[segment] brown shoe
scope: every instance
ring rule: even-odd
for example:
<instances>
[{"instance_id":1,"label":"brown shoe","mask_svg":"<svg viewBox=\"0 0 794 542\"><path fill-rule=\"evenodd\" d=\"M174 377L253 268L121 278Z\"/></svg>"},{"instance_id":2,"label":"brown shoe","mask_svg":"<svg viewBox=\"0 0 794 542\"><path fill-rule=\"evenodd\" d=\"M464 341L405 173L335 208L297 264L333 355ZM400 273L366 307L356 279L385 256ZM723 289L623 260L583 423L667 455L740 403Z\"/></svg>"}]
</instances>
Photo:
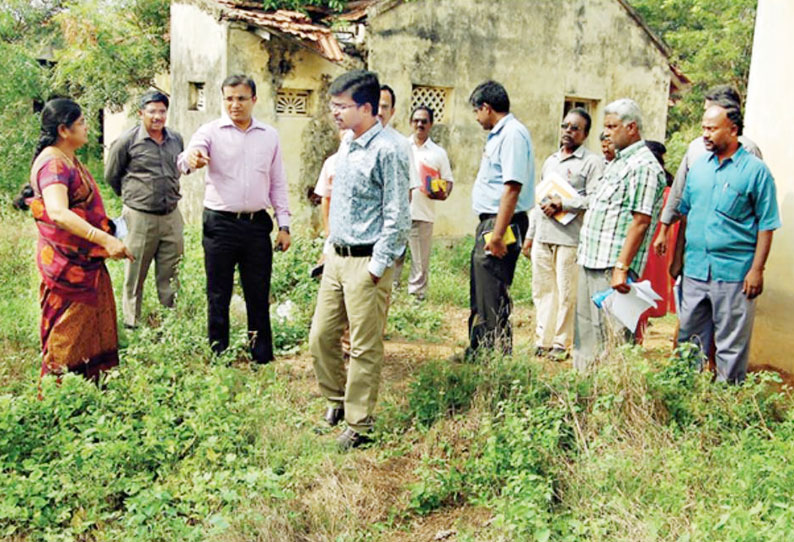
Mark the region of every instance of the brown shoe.
<instances>
[{"instance_id":1,"label":"brown shoe","mask_svg":"<svg viewBox=\"0 0 794 542\"><path fill-rule=\"evenodd\" d=\"M335 426L344 419L344 407L328 407L324 415L324 419L331 427Z\"/></svg>"},{"instance_id":2,"label":"brown shoe","mask_svg":"<svg viewBox=\"0 0 794 542\"><path fill-rule=\"evenodd\" d=\"M349 427L337 438L337 444L341 451L347 451L353 448L369 445L373 442L372 438L365 434L359 433Z\"/></svg>"}]
</instances>

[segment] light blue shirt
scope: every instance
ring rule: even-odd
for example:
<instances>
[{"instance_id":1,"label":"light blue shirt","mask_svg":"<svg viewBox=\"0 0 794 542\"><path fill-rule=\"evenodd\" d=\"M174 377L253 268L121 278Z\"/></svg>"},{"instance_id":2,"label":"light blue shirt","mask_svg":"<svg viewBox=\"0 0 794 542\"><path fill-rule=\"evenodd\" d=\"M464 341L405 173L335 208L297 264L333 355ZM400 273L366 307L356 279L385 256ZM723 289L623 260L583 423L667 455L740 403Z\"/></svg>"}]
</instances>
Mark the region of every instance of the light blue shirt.
<instances>
[{"instance_id":1,"label":"light blue shirt","mask_svg":"<svg viewBox=\"0 0 794 542\"><path fill-rule=\"evenodd\" d=\"M329 213L329 243L343 246L373 245L373 253L368 268L373 275L381 277L386 269L403 253L411 223L408 196L409 191L410 163L407 145L404 138L392 130L385 130L378 121L374 126L354 140L352 132L345 135L337 155Z\"/></svg>"},{"instance_id":2,"label":"light blue shirt","mask_svg":"<svg viewBox=\"0 0 794 542\"><path fill-rule=\"evenodd\" d=\"M530 134L526 127L510 113L501 119L489 132L479 170L472 191L473 210L479 214L497 214L504 189L504 184L511 181L522 184L515 212L528 211L534 203L534 156Z\"/></svg>"},{"instance_id":3,"label":"light blue shirt","mask_svg":"<svg viewBox=\"0 0 794 542\"><path fill-rule=\"evenodd\" d=\"M781 226L778 210L774 180L769 170L764 163L740 146L736 152L720 164L714 152L703 155L692 164L688 173L679 211L687 216L684 275L694 279L704 281L713 280L729 282L742 282L751 267L757 244L758 231L775 230Z\"/></svg>"}]
</instances>

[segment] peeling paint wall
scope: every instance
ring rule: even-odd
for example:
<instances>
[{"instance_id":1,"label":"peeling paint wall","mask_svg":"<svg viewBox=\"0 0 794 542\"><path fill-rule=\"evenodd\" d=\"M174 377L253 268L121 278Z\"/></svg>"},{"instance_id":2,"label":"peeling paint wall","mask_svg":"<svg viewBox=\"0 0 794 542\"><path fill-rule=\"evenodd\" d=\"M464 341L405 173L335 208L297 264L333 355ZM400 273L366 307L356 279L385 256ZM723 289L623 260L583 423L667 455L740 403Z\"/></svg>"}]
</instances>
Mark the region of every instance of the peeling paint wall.
<instances>
[{"instance_id":1,"label":"peeling paint wall","mask_svg":"<svg viewBox=\"0 0 794 542\"><path fill-rule=\"evenodd\" d=\"M470 195L486 135L474 119L467 100L472 90L482 81L493 78L506 86L511 99L511 111L530 128L536 153L537 174L544 159L557 149L565 96L597 100L587 147L599 153L598 137L603 121L603 106L620 97L634 98L645 114L645 138L664 139L670 74L667 60L617 0L415 0L387 10L370 18L369 66L386 83L394 88L397 96L394 128L408 135L412 85L452 87L447 120L434 126L433 138L448 150L457 185L449 201L437 206L436 234L459 235L473 231L476 218L471 210Z\"/></svg>"},{"instance_id":2,"label":"peeling paint wall","mask_svg":"<svg viewBox=\"0 0 794 542\"><path fill-rule=\"evenodd\" d=\"M794 375L794 334L791 330L794 323L794 283L791 279L794 268L794 170L792 166L791 135L794 122L794 112L788 104L794 84L794 72L790 69L791 61L781 60L781 51L791 51L794 46L794 38L791 32L791 23L794 19L794 4L788 0L759 0L757 12L745 118L745 133L758 144L775 179L778 201L783 227L775 232L764 280L764 292L758 299L751 354L751 366L770 366Z\"/></svg>"},{"instance_id":3,"label":"peeling paint wall","mask_svg":"<svg viewBox=\"0 0 794 542\"><path fill-rule=\"evenodd\" d=\"M228 25L218 22L217 15L206 11L193 4L171 3L171 103L169 114L169 125L182 134L186 145L193 133L204 123L219 116L221 110L220 85L227 71L226 47L228 36ZM200 221L204 189L204 171L181 177L182 197L180 208L188 221ZM188 110L190 82L204 82L206 101L203 110Z\"/></svg>"}]
</instances>

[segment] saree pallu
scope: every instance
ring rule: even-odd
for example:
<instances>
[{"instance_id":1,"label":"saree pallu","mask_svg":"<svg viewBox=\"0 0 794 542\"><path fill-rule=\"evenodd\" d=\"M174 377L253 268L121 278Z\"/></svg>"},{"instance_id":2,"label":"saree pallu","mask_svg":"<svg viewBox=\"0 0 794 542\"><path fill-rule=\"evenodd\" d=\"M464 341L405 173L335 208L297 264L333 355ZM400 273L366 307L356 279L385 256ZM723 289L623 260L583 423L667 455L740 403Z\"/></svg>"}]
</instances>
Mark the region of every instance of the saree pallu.
<instances>
[{"instance_id":1,"label":"saree pallu","mask_svg":"<svg viewBox=\"0 0 794 542\"><path fill-rule=\"evenodd\" d=\"M76 159L71 159L55 148L47 147L36 159L31 170L30 182L35 196L28 201L39 232L37 263L42 279L40 298L42 317L40 326L43 358L41 374L61 374L66 371L74 371L96 380L101 372L118 364L118 348L115 304L110 278L104 263L107 252L98 245L62 229L50 219L41 193L50 185L64 185L67 190L70 210L98 229L111 233L111 229L97 185L85 167Z\"/></svg>"}]
</instances>

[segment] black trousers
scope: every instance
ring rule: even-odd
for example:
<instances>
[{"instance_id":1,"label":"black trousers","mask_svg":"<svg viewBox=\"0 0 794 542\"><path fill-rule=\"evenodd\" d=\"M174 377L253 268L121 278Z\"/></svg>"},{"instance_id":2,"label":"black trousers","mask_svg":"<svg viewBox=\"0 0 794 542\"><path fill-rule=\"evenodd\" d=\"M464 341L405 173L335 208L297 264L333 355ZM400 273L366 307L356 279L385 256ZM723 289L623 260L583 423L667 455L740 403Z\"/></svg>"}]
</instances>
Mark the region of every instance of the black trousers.
<instances>
[{"instance_id":1,"label":"black trousers","mask_svg":"<svg viewBox=\"0 0 794 542\"><path fill-rule=\"evenodd\" d=\"M205 209L203 215L203 238L204 258L207 281L208 316L208 333L211 346L216 353L222 352L229 346L229 309L233 288L235 267L239 267L240 279L246 305L249 338L252 359L259 363L268 363L274 359L269 311L269 295L272 264L272 248L270 236L273 226L272 218L265 212L259 212L254 219L236 217Z\"/></svg>"},{"instance_id":2,"label":"black trousers","mask_svg":"<svg viewBox=\"0 0 794 542\"><path fill-rule=\"evenodd\" d=\"M508 354L512 353L512 329L509 321L512 305L508 290L512 282L516 265L528 227L528 218L526 212L514 213L510 226L516 235L517 242L509 245L507 254L501 259L485 254L483 234L494 229L495 215L482 216L475 235L475 244L471 254L470 293L470 316L468 324L470 343L466 355L472 356L482 349L498 349L503 353Z\"/></svg>"}]
</instances>

